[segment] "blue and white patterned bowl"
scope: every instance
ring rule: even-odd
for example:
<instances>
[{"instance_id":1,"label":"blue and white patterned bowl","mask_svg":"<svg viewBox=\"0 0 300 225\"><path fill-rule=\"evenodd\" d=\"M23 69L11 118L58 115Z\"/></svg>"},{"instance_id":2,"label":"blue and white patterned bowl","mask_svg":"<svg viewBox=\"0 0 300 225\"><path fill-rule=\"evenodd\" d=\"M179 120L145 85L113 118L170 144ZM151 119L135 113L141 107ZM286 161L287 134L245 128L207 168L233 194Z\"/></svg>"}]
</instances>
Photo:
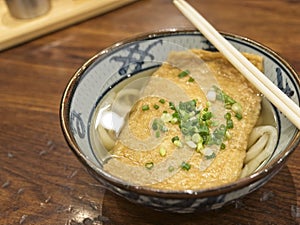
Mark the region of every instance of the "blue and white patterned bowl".
<instances>
[{"instance_id":1,"label":"blue and white patterned bowl","mask_svg":"<svg viewBox=\"0 0 300 225\"><path fill-rule=\"evenodd\" d=\"M282 167L288 158L298 145L300 138L300 132L287 118L274 108L278 124L279 140L272 156L263 167L250 176L224 186L203 190L165 191L131 185L103 171L101 162L97 158L91 145L90 132L91 119L97 105L105 93L117 83L141 71L146 71L159 66L161 62L165 61L169 52L173 50L179 50L191 48L197 48L215 51L214 47L198 31L190 30L178 30L172 29L149 34L145 34L116 44L100 52L89 60L73 75L66 88L62 98L60 114L62 129L68 143L75 154L91 174L106 187L113 192L133 202L152 207L156 209L172 212L189 213L199 210L217 209L227 203L254 191L271 179ZM264 66L266 76L294 101L299 105L300 98L299 89L300 83L299 78L290 65L270 49L258 43L243 37L230 34L223 34L227 40L233 44L240 51L258 54L264 57Z\"/></svg>"}]
</instances>

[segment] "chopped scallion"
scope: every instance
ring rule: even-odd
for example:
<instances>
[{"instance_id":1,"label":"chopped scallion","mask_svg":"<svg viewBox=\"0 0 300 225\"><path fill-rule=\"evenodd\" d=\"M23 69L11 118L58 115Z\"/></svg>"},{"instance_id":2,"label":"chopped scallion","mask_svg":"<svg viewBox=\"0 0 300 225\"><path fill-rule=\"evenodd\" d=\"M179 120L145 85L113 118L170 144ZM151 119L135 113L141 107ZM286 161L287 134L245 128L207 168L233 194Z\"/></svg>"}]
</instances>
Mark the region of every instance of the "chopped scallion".
<instances>
[{"instance_id":1,"label":"chopped scallion","mask_svg":"<svg viewBox=\"0 0 300 225\"><path fill-rule=\"evenodd\" d=\"M172 119L172 115L166 112L164 112L161 116L161 120L166 123L166 122L170 122Z\"/></svg>"},{"instance_id":2,"label":"chopped scallion","mask_svg":"<svg viewBox=\"0 0 300 225\"><path fill-rule=\"evenodd\" d=\"M192 141L195 143L199 143L200 141L204 141L203 140L199 133L196 133L192 135Z\"/></svg>"},{"instance_id":3,"label":"chopped scallion","mask_svg":"<svg viewBox=\"0 0 300 225\"><path fill-rule=\"evenodd\" d=\"M177 124L183 136L183 142L178 136L172 137L172 143L176 146L180 148L186 145L198 152L202 153L206 159L212 159L216 157L216 153L212 151L207 153L208 146L216 145L221 149L225 149L225 145L223 142L232 138L229 130L234 127L232 116L234 115L238 118L240 118L242 114L239 115L238 112L233 112L232 106L236 111L240 110L239 105L234 99L227 95L221 90L217 88L216 92L219 96L221 93L221 98L225 106L232 110L225 113L224 117L226 121L225 125L220 123L214 119L217 117L210 111L211 103L207 101L206 107L202 109L199 105L198 107L196 99L184 102L180 102L176 107L173 102L169 102L169 109L175 110L172 113L165 111L158 120L157 125L153 124L153 129L157 129L157 131L164 132L164 128L168 129L165 123ZM162 157L166 154L164 149L160 149L159 153ZM185 168L191 166L188 164L183 164Z\"/></svg>"},{"instance_id":4,"label":"chopped scallion","mask_svg":"<svg viewBox=\"0 0 300 225\"><path fill-rule=\"evenodd\" d=\"M179 79L180 78L182 78L187 76L190 72L187 70L185 70L181 72L178 74Z\"/></svg>"},{"instance_id":5,"label":"chopped scallion","mask_svg":"<svg viewBox=\"0 0 300 225\"><path fill-rule=\"evenodd\" d=\"M220 146L221 151L222 150L226 148L226 146L223 142Z\"/></svg>"},{"instance_id":6,"label":"chopped scallion","mask_svg":"<svg viewBox=\"0 0 300 225\"><path fill-rule=\"evenodd\" d=\"M202 152L200 151L204 149L203 142L198 142L196 150L198 152Z\"/></svg>"},{"instance_id":7,"label":"chopped scallion","mask_svg":"<svg viewBox=\"0 0 300 225\"><path fill-rule=\"evenodd\" d=\"M176 109L174 103L173 102L169 102L169 105L170 109L175 110Z\"/></svg>"},{"instance_id":8,"label":"chopped scallion","mask_svg":"<svg viewBox=\"0 0 300 225\"><path fill-rule=\"evenodd\" d=\"M169 121L173 124L176 124L178 122L178 118L174 117Z\"/></svg>"},{"instance_id":9,"label":"chopped scallion","mask_svg":"<svg viewBox=\"0 0 300 225\"><path fill-rule=\"evenodd\" d=\"M241 114L242 112L242 107L239 103L235 102L232 106L232 110L233 112Z\"/></svg>"},{"instance_id":10,"label":"chopped scallion","mask_svg":"<svg viewBox=\"0 0 300 225\"><path fill-rule=\"evenodd\" d=\"M172 143L174 143L174 145L180 148L183 146L182 142L180 140L176 140Z\"/></svg>"},{"instance_id":11,"label":"chopped scallion","mask_svg":"<svg viewBox=\"0 0 300 225\"><path fill-rule=\"evenodd\" d=\"M243 118L242 114L238 113L236 113L235 116L238 120L241 120Z\"/></svg>"},{"instance_id":12,"label":"chopped scallion","mask_svg":"<svg viewBox=\"0 0 300 225\"><path fill-rule=\"evenodd\" d=\"M153 168L154 164L153 162L147 162L146 164L145 162L145 167L150 170L151 169Z\"/></svg>"},{"instance_id":13,"label":"chopped scallion","mask_svg":"<svg viewBox=\"0 0 300 225\"><path fill-rule=\"evenodd\" d=\"M160 157L161 156L163 157L166 156L166 149L161 147L159 150Z\"/></svg>"},{"instance_id":14,"label":"chopped scallion","mask_svg":"<svg viewBox=\"0 0 300 225\"><path fill-rule=\"evenodd\" d=\"M179 119L180 118L180 114L178 112L174 112L172 115L173 118Z\"/></svg>"},{"instance_id":15,"label":"chopped scallion","mask_svg":"<svg viewBox=\"0 0 300 225\"><path fill-rule=\"evenodd\" d=\"M165 99L160 99L159 102L163 104L165 103Z\"/></svg>"},{"instance_id":16,"label":"chopped scallion","mask_svg":"<svg viewBox=\"0 0 300 225\"><path fill-rule=\"evenodd\" d=\"M149 106L150 105L143 105L142 108L143 111L146 111L150 109Z\"/></svg>"},{"instance_id":17,"label":"chopped scallion","mask_svg":"<svg viewBox=\"0 0 300 225\"><path fill-rule=\"evenodd\" d=\"M188 82L194 82L194 78L190 77L188 80Z\"/></svg>"},{"instance_id":18,"label":"chopped scallion","mask_svg":"<svg viewBox=\"0 0 300 225\"><path fill-rule=\"evenodd\" d=\"M179 140L179 137L178 136L174 136L172 139L173 144L174 142Z\"/></svg>"},{"instance_id":19,"label":"chopped scallion","mask_svg":"<svg viewBox=\"0 0 300 225\"><path fill-rule=\"evenodd\" d=\"M199 130L200 135L209 135L209 128L204 124L202 125L200 125Z\"/></svg>"},{"instance_id":20,"label":"chopped scallion","mask_svg":"<svg viewBox=\"0 0 300 225\"><path fill-rule=\"evenodd\" d=\"M231 119L231 113L227 112L224 116L225 119L227 120Z\"/></svg>"},{"instance_id":21,"label":"chopped scallion","mask_svg":"<svg viewBox=\"0 0 300 225\"><path fill-rule=\"evenodd\" d=\"M169 173L170 172L174 171L174 167L173 166L169 166L168 169Z\"/></svg>"},{"instance_id":22,"label":"chopped scallion","mask_svg":"<svg viewBox=\"0 0 300 225\"><path fill-rule=\"evenodd\" d=\"M152 124L152 128L154 131L158 130L158 124L155 119L154 122Z\"/></svg>"},{"instance_id":23,"label":"chopped scallion","mask_svg":"<svg viewBox=\"0 0 300 225\"><path fill-rule=\"evenodd\" d=\"M160 137L160 131L157 130L155 133L155 137L158 138Z\"/></svg>"},{"instance_id":24,"label":"chopped scallion","mask_svg":"<svg viewBox=\"0 0 300 225\"><path fill-rule=\"evenodd\" d=\"M181 167L182 169L187 171L190 170L191 166L190 164L186 162L182 162Z\"/></svg>"},{"instance_id":25,"label":"chopped scallion","mask_svg":"<svg viewBox=\"0 0 300 225\"><path fill-rule=\"evenodd\" d=\"M212 112L208 111L202 114L202 120L205 120L203 121L211 119L213 115Z\"/></svg>"},{"instance_id":26,"label":"chopped scallion","mask_svg":"<svg viewBox=\"0 0 300 225\"><path fill-rule=\"evenodd\" d=\"M230 119L226 121L226 125L227 129L232 129L234 127L232 119Z\"/></svg>"},{"instance_id":27,"label":"chopped scallion","mask_svg":"<svg viewBox=\"0 0 300 225\"><path fill-rule=\"evenodd\" d=\"M227 130L226 131L225 136L227 140L231 139L232 137L231 133Z\"/></svg>"}]
</instances>

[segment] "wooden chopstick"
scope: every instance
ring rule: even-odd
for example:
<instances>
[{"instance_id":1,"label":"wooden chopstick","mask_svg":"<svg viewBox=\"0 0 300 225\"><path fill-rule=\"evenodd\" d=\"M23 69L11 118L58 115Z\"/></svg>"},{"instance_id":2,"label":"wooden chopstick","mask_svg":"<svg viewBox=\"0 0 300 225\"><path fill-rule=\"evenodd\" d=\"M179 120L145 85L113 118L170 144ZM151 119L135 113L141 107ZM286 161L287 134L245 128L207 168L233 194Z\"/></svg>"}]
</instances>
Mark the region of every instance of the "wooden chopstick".
<instances>
[{"instance_id":1,"label":"wooden chopstick","mask_svg":"<svg viewBox=\"0 0 300 225\"><path fill-rule=\"evenodd\" d=\"M237 69L271 102L300 130L300 109L298 105L294 102L286 95L274 84L258 69L231 44L203 17L190 5L186 1L182 0L174 0L173 2L176 6L205 37L222 53L233 66Z\"/></svg>"}]
</instances>

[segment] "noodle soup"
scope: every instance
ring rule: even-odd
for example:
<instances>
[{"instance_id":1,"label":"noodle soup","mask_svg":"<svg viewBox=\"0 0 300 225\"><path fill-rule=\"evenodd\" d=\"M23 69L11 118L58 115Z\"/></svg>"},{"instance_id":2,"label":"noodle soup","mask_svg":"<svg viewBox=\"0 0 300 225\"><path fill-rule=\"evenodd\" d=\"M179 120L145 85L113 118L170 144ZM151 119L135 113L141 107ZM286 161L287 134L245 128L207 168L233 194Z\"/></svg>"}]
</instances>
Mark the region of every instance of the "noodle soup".
<instances>
[{"instance_id":1,"label":"noodle soup","mask_svg":"<svg viewBox=\"0 0 300 225\"><path fill-rule=\"evenodd\" d=\"M193 52L203 60L210 70L199 70L201 74L206 74L208 79L202 81L200 76L195 76L198 66L187 72L185 66L186 61L195 63L195 60L183 60L182 53L176 63L167 60L168 54L193 48L215 51L213 47L202 34L194 30L175 30L171 29L142 35L118 43L100 52L81 66L72 77L63 93L60 110L61 126L67 142L74 153L89 173L106 188L132 202L164 211L186 213L219 208L232 201L255 191L271 179L283 166L299 144L300 131L282 114L260 95L250 95L257 101L243 100L244 92L253 88L239 79L231 79L236 82L224 84L225 80L215 83L214 91L207 96L210 86L203 83L208 81L213 84L209 71L216 72L216 76L227 74L230 78L235 71L227 67L226 61L209 51L199 56L201 50ZM234 127L230 129L231 139L216 143L211 150L202 150L209 147L210 142L205 142L202 148L197 149L194 144L201 139L193 137L192 142L186 131L198 131L194 128L185 130L198 124L189 125L190 116L180 118L180 123L175 121L178 115L184 115L178 109L191 109L198 119L198 111L222 102L212 101L217 90L222 91L242 106L242 119L238 121L235 114L230 111ZM235 35L222 33L222 35L241 52L251 53L250 60L262 69L265 75L295 102L299 104L299 79L297 74L289 64L270 49L252 40ZM275 140L275 148L261 148L261 146L272 146L266 142L265 128L269 124L278 136ZM242 147L236 161L231 157L227 160L224 153L239 152L233 146L238 136ZM123 112L124 120L120 117L117 104L119 98L123 104L134 97L135 101ZM146 95L150 90L146 83L160 81L163 86L150 95ZM172 100L177 113L169 105L171 99L162 92L172 86L177 88L169 88L169 92L180 97ZM256 117L248 130L240 125L249 120L248 114ZM133 139L147 140L146 145L139 141L140 151L132 147ZM254 111L248 113L249 108L244 106L244 101L247 105L253 102L260 102L258 107L251 107ZM217 122L209 123L209 137L215 131ZM225 114L224 108L219 114L209 110L213 115L219 115L220 125L225 123L221 121ZM202 164L204 157L210 155L212 159L211 164ZM128 122L131 134L126 141L128 127L124 122ZM188 150L191 154L191 160L187 159L190 156L179 150ZM213 168L220 168L220 172L208 173ZM124 88L127 92L126 98L120 98ZM114 171L110 167L114 162L119 169ZM231 170L237 172L231 177L226 175ZM141 168L146 172L145 180L140 172ZM224 142L224 149L215 148ZM172 123L168 114L162 117L165 111L171 115ZM161 105L160 99L165 99L165 105ZM160 73L166 68L170 73ZM206 177L215 182L205 182ZM105 140L112 140L108 146ZM216 151L214 159L211 151ZM221 162L218 167L213 166ZM206 133L201 133L201 138ZM110 139L105 139L106 134ZM148 111L146 105L150 105ZM184 71L183 75L177 76Z\"/></svg>"},{"instance_id":2,"label":"noodle soup","mask_svg":"<svg viewBox=\"0 0 300 225\"><path fill-rule=\"evenodd\" d=\"M94 153L107 172L132 184L170 190L201 189L214 187L236 181L241 177L250 175L270 157L276 144L277 138L276 121L272 107L249 82L218 53L194 49L187 52L171 52L168 59L161 67L133 75L109 89L98 105L91 124L91 140ZM262 58L255 55L244 54L252 63L262 70Z\"/></svg>"}]
</instances>

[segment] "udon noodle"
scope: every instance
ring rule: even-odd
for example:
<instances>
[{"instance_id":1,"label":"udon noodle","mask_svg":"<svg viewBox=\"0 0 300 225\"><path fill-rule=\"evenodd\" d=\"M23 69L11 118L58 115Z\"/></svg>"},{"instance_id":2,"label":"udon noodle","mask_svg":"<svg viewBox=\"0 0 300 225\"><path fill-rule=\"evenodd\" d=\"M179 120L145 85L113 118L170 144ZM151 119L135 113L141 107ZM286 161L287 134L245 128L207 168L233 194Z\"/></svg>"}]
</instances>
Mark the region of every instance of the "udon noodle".
<instances>
[{"instance_id":1,"label":"udon noodle","mask_svg":"<svg viewBox=\"0 0 300 225\"><path fill-rule=\"evenodd\" d=\"M248 176L260 167L272 154L277 142L277 133L275 121L269 117L272 112L260 94L220 53L194 49L186 52L172 52L165 63L150 75L145 74L135 75L113 88L99 104L94 117L93 132L94 136L93 141L95 152L99 159L103 163L104 169L113 175L130 183L164 189L174 190L208 188L232 182L242 177ZM259 70L263 70L263 62L261 57L253 54L244 54ZM263 113L268 115L270 121L265 122Z\"/></svg>"}]
</instances>

